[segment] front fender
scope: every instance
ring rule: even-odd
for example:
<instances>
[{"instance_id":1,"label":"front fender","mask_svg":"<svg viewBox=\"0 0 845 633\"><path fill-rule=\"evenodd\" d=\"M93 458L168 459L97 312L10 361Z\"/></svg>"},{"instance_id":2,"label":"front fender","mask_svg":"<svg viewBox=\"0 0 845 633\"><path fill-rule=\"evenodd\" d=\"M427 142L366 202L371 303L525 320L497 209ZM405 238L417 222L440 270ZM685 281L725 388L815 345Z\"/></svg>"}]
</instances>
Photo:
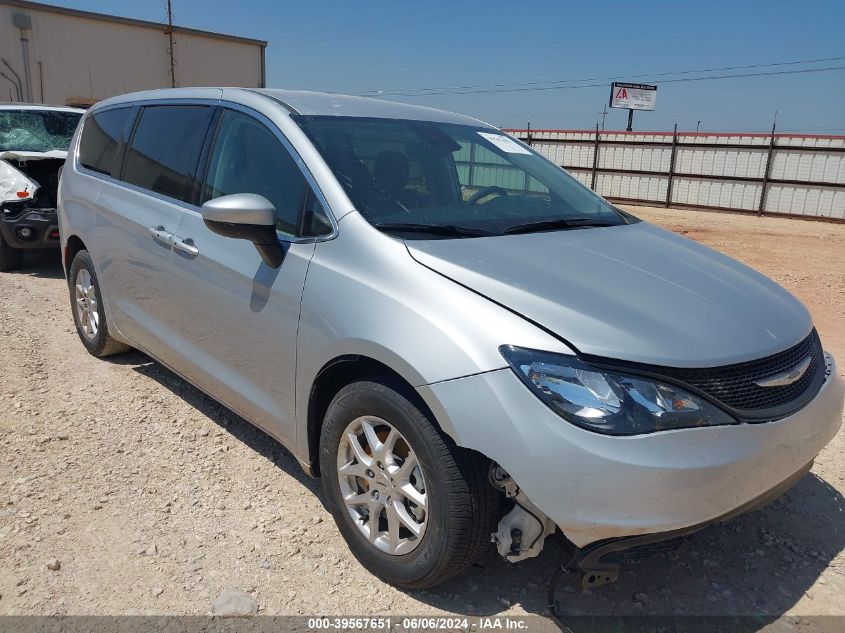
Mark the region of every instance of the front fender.
<instances>
[{"instance_id":1,"label":"front fender","mask_svg":"<svg viewBox=\"0 0 845 633\"><path fill-rule=\"evenodd\" d=\"M391 368L415 387L502 368L508 366L498 350L501 345L509 344L564 353L573 353L562 342L519 316L416 262L409 254L404 243L372 228L356 211L342 218L338 238L318 244L309 269L303 294L297 345L297 443L303 457L307 455L307 404L312 385L321 369L338 357L356 355L373 359Z\"/></svg>"}]
</instances>

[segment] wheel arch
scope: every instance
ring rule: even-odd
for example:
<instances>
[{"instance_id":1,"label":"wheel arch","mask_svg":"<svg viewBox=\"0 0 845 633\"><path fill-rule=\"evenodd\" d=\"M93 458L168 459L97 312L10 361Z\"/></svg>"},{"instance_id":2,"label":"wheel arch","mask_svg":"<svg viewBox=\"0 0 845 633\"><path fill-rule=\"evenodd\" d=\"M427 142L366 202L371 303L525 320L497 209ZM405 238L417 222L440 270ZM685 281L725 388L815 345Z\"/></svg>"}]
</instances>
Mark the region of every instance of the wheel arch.
<instances>
[{"instance_id":1,"label":"wheel arch","mask_svg":"<svg viewBox=\"0 0 845 633\"><path fill-rule=\"evenodd\" d=\"M87 250L87 247L81 238L75 234L68 237L65 246L63 256L63 264L66 279L68 276L70 271L70 267L76 254L82 250Z\"/></svg>"},{"instance_id":2,"label":"wheel arch","mask_svg":"<svg viewBox=\"0 0 845 633\"><path fill-rule=\"evenodd\" d=\"M94 271L99 281L99 269L97 263L91 254L90 250L83 240L76 233L68 236L63 247L62 260L66 280L69 285L69 289L72 289L73 282L70 278L72 263L79 252L83 251L88 251ZM114 322L108 299L105 292L100 285L100 294L99 298L105 318L109 324L109 335L116 341L131 347L132 343L123 336Z\"/></svg>"},{"instance_id":3,"label":"wheel arch","mask_svg":"<svg viewBox=\"0 0 845 633\"><path fill-rule=\"evenodd\" d=\"M319 442L324 416L334 396L345 386L360 380L379 377L387 380L394 385L429 417L436 426L450 436L449 429L445 429L409 379L385 363L369 356L358 354L345 354L334 358L323 365L312 382L307 401L307 460L311 476L319 477L320 473L318 456Z\"/></svg>"}]
</instances>

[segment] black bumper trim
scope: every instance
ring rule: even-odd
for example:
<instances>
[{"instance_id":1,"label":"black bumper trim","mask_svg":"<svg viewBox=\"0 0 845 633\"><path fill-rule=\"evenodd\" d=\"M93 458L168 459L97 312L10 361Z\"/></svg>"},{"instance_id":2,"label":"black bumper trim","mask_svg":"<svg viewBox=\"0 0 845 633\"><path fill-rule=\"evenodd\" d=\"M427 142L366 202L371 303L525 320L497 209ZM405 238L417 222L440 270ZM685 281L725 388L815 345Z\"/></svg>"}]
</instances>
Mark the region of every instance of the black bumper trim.
<instances>
[{"instance_id":1,"label":"black bumper trim","mask_svg":"<svg viewBox=\"0 0 845 633\"><path fill-rule=\"evenodd\" d=\"M51 233L58 232L58 220L56 211L49 209L26 209L12 217L5 214L0 215L0 235L9 246L16 249L46 249L59 248L60 242L60 236L51 237ZM26 239L21 238L18 232L22 228L30 228L33 232L33 237ZM39 218L29 218L29 214L39 214Z\"/></svg>"}]
</instances>

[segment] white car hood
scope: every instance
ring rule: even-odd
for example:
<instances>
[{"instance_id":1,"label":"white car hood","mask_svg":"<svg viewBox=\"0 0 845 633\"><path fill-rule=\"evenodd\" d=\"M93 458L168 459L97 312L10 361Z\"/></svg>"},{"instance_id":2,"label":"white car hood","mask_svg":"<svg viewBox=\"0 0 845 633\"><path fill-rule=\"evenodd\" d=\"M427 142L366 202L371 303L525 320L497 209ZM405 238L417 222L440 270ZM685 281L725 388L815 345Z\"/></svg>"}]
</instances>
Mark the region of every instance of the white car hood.
<instances>
[{"instance_id":1,"label":"white car hood","mask_svg":"<svg viewBox=\"0 0 845 633\"><path fill-rule=\"evenodd\" d=\"M34 197L40 186L35 180L29 177L6 161L13 160L24 162L47 159L56 159L65 160L68 154L67 150L53 150L42 152L8 150L0 152L0 203L5 202L30 200Z\"/></svg>"},{"instance_id":2,"label":"white car hood","mask_svg":"<svg viewBox=\"0 0 845 633\"><path fill-rule=\"evenodd\" d=\"M0 160L13 159L23 161L36 160L50 158L66 159L68 152L65 150L60 150L56 149L45 152L24 151L10 150L0 152Z\"/></svg>"}]
</instances>

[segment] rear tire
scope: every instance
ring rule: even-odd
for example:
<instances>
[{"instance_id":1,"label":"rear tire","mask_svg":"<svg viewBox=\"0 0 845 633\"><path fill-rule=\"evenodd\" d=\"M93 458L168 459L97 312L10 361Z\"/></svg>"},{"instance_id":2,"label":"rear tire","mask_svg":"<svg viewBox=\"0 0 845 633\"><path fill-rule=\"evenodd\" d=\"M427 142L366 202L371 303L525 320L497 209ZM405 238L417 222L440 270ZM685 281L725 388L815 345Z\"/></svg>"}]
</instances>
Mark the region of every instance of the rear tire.
<instances>
[{"instance_id":1,"label":"rear tire","mask_svg":"<svg viewBox=\"0 0 845 633\"><path fill-rule=\"evenodd\" d=\"M22 249L14 248L8 244L3 236L0 234L0 271L5 272L15 270L21 267L23 259L23 253Z\"/></svg>"},{"instance_id":2,"label":"rear tire","mask_svg":"<svg viewBox=\"0 0 845 633\"><path fill-rule=\"evenodd\" d=\"M125 352L131 349L128 345L112 337L109 333L108 325L102 303L102 294L92 260L87 250L80 250L73 259L68 276L71 307L77 332L82 343L91 354L97 357L102 357Z\"/></svg>"},{"instance_id":3,"label":"rear tire","mask_svg":"<svg viewBox=\"0 0 845 633\"><path fill-rule=\"evenodd\" d=\"M320 439L320 466L327 505L353 554L364 567L387 582L406 588L417 589L433 587L464 571L488 549L498 506L496 492L487 481L487 461L479 454L460 448L435 425L410 389L387 377L353 383L341 389L331 402L325 416ZM392 535L390 510L396 507L396 499L401 499L395 519L402 514L402 537ZM381 506L358 500L381 492ZM409 488L408 470L401 467L416 462L418 466L410 480L416 490ZM376 539L370 536L370 513L376 516ZM407 526L416 522L422 526L420 537ZM350 437L358 438L354 458L351 451ZM389 455L383 447L389 445L391 437L396 437ZM361 424L370 424L370 436Z\"/></svg>"}]
</instances>

